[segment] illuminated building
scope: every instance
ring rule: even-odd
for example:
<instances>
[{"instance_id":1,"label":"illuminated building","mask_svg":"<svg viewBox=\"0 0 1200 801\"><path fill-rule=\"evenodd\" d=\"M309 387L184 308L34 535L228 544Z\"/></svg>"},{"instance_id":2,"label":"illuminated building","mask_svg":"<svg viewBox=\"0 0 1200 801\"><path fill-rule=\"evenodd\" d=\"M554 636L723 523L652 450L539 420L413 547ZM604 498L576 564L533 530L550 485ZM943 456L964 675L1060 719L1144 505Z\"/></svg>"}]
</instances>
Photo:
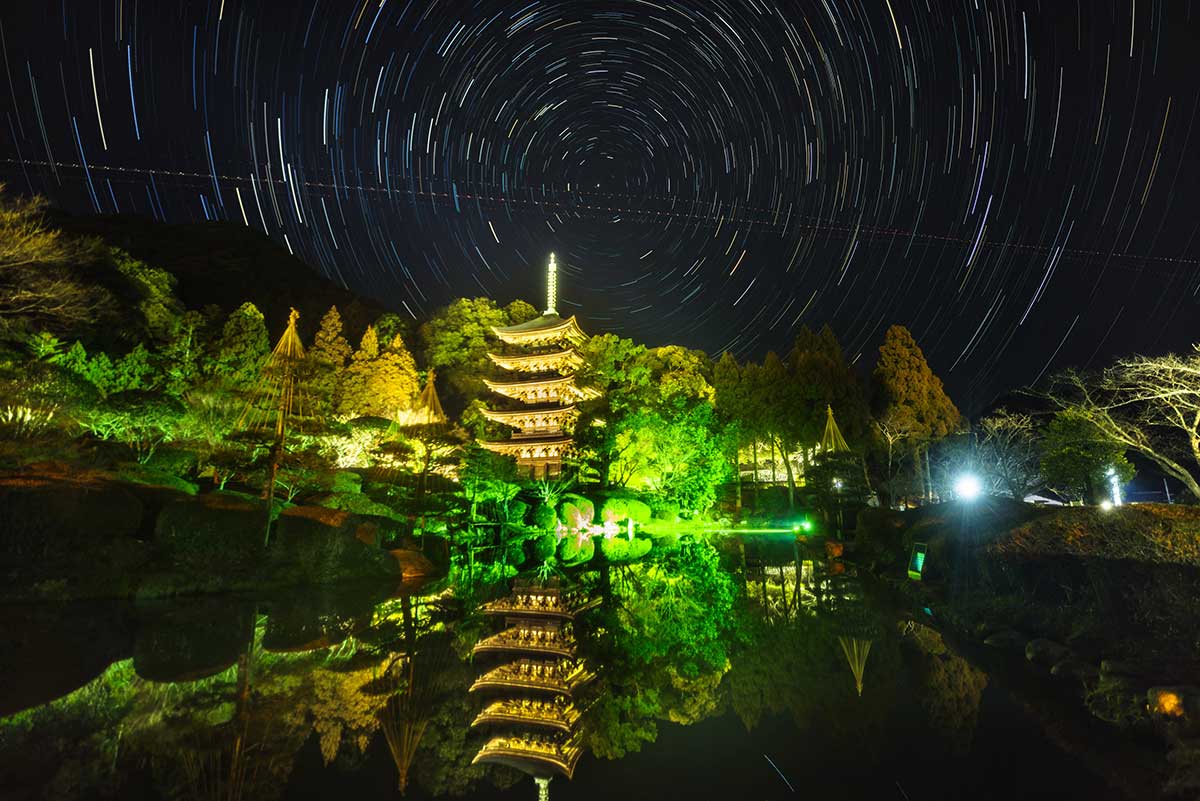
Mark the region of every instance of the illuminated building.
<instances>
[{"instance_id":1,"label":"illuminated building","mask_svg":"<svg viewBox=\"0 0 1200 801\"><path fill-rule=\"evenodd\" d=\"M506 348L505 353L489 353L492 362L513 378L496 381L484 379L490 391L521 404L515 409L483 411L487 419L516 429L509 440L480 442L482 446L494 452L514 457L521 471L536 477L557 475L561 471L562 457L572 443L571 431L578 415L577 402L599 396L595 390L576 386L574 375L585 362L576 347L586 339L574 316L563 318L557 312L557 263L551 253L547 279L547 306L541 317L516 325L492 328Z\"/></svg>"}]
</instances>

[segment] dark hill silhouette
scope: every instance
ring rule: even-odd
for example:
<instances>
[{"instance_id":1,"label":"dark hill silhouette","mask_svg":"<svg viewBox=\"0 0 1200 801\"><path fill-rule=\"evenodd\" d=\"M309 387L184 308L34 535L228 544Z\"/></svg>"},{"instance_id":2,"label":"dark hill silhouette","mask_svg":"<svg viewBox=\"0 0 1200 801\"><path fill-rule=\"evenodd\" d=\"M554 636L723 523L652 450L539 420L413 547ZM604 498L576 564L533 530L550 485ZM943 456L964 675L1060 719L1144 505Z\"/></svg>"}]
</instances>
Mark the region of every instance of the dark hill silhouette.
<instances>
[{"instance_id":1,"label":"dark hill silhouette","mask_svg":"<svg viewBox=\"0 0 1200 801\"><path fill-rule=\"evenodd\" d=\"M47 223L71 234L95 237L149 264L170 271L177 279L176 294L188 309L199 309L212 303L228 313L245 301L253 302L263 313L272 336L277 336L285 326L290 306L301 312L301 332L307 342L327 309L337 304L348 336L353 344L367 326L387 310L376 301L362 297L319 275L313 268L264 235L243 225L226 222L168 224L129 215L76 216L55 210L47 215Z\"/></svg>"}]
</instances>

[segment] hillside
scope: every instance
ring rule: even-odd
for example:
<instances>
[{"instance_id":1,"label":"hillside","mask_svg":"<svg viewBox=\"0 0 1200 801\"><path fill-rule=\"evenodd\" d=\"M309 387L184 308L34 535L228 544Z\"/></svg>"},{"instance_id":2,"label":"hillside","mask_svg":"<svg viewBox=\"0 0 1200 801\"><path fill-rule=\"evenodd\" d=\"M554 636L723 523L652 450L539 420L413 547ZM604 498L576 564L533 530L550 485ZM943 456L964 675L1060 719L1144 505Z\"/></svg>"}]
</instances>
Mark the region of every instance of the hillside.
<instances>
[{"instance_id":1,"label":"hillside","mask_svg":"<svg viewBox=\"0 0 1200 801\"><path fill-rule=\"evenodd\" d=\"M167 224L129 215L75 216L56 211L48 215L49 224L71 234L95 237L142 260L172 273L177 279L176 293L187 308L198 309L213 303L228 312L244 302L253 302L263 313L273 336L283 329L290 306L301 311L301 331L307 338L315 329L320 317L332 305L338 305L348 334L355 340L364 328L387 310L381 304L360 296L329 281L277 243L253 229L229 222Z\"/></svg>"}]
</instances>

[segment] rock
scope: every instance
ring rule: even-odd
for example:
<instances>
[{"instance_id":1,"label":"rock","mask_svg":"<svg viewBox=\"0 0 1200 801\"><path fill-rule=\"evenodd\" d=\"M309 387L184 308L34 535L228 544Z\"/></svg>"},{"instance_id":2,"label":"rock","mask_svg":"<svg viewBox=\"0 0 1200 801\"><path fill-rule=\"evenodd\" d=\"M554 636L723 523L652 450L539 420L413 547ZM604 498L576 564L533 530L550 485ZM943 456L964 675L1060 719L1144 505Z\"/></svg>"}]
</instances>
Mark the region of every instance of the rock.
<instances>
[{"instance_id":1,"label":"rock","mask_svg":"<svg viewBox=\"0 0 1200 801\"><path fill-rule=\"evenodd\" d=\"M1022 651L1025 649L1028 639L1022 634L1014 630L1002 630L989 636L983 641L985 645L1007 651Z\"/></svg>"},{"instance_id":2,"label":"rock","mask_svg":"<svg viewBox=\"0 0 1200 801\"><path fill-rule=\"evenodd\" d=\"M406 549L397 549L388 552L396 562L400 569L402 579L406 580L410 578L421 577L427 577L435 575L439 572L433 563L420 552Z\"/></svg>"},{"instance_id":3,"label":"rock","mask_svg":"<svg viewBox=\"0 0 1200 801\"><path fill-rule=\"evenodd\" d=\"M1069 648L1051 640L1043 638L1037 638L1027 643L1025 649L1026 660L1034 664L1050 667L1069 658L1072 654Z\"/></svg>"},{"instance_id":4,"label":"rock","mask_svg":"<svg viewBox=\"0 0 1200 801\"><path fill-rule=\"evenodd\" d=\"M377 537L377 529L360 517L336 510L320 507L296 506L287 509L280 515L272 541L272 563L278 578L290 583L325 584L352 579L396 577L400 569L399 564L388 554L373 544Z\"/></svg>"},{"instance_id":5,"label":"rock","mask_svg":"<svg viewBox=\"0 0 1200 801\"><path fill-rule=\"evenodd\" d=\"M181 603L177 602L144 604L139 607L139 621L134 648L134 668L139 676L150 681L167 682L191 681L214 675L233 665L244 651L253 634L253 606L245 601L226 598L193 598Z\"/></svg>"},{"instance_id":6,"label":"rock","mask_svg":"<svg viewBox=\"0 0 1200 801\"><path fill-rule=\"evenodd\" d=\"M1200 687L1190 685L1152 686L1146 692L1147 711L1154 722L1168 727L1173 738L1200 735Z\"/></svg>"},{"instance_id":7,"label":"rock","mask_svg":"<svg viewBox=\"0 0 1200 801\"><path fill-rule=\"evenodd\" d=\"M4 631L4 647L0 649L0 674L5 678L0 684L0 717L38 706L64 696L90 682L116 661L128 658L132 650L133 640L124 606L84 604L0 604L0 631Z\"/></svg>"},{"instance_id":8,"label":"rock","mask_svg":"<svg viewBox=\"0 0 1200 801\"><path fill-rule=\"evenodd\" d=\"M1054 664L1050 671L1052 675L1059 678L1076 680L1082 683L1095 681L1099 677L1099 672L1095 665L1076 657L1071 656Z\"/></svg>"},{"instance_id":9,"label":"rock","mask_svg":"<svg viewBox=\"0 0 1200 801\"><path fill-rule=\"evenodd\" d=\"M378 597L364 592L360 587L352 585L346 589L323 587L296 594L270 606L262 647L269 651L282 652L300 652L329 648L370 625Z\"/></svg>"},{"instance_id":10,"label":"rock","mask_svg":"<svg viewBox=\"0 0 1200 801\"><path fill-rule=\"evenodd\" d=\"M1093 716L1124 729L1142 729L1148 722L1145 699L1146 688L1144 684L1139 685L1131 677L1101 674L1096 686L1089 690L1085 698L1085 704Z\"/></svg>"},{"instance_id":11,"label":"rock","mask_svg":"<svg viewBox=\"0 0 1200 801\"><path fill-rule=\"evenodd\" d=\"M0 483L0 566L8 562L27 565L39 560L69 558L81 548L117 539L134 537L141 524L143 505L133 494L112 483L78 483L54 480L9 478Z\"/></svg>"},{"instance_id":12,"label":"rock","mask_svg":"<svg viewBox=\"0 0 1200 801\"><path fill-rule=\"evenodd\" d=\"M266 519L264 503L235 494L214 492L208 494L169 502L163 506L155 525L155 541L169 552L174 561L190 571L208 571L218 574L252 570L260 564L264 546Z\"/></svg>"}]
</instances>

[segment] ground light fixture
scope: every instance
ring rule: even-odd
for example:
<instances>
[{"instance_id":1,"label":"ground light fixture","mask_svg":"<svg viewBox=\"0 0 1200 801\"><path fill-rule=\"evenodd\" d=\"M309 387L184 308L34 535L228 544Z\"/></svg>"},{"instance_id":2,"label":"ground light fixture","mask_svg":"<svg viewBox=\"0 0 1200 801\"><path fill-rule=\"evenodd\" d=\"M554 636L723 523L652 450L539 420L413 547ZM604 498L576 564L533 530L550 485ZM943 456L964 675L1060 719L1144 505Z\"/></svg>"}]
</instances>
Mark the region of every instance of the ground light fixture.
<instances>
[{"instance_id":1,"label":"ground light fixture","mask_svg":"<svg viewBox=\"0 0 1200 801\"><path fill-rule=\"evenodd\" d=\"M972 501L979 497L982 493L982 484L980 480L976 475L967 473L959 476L954 483L954 491L957 498L966 501Z\"/></svg>"},{"instance_id":2,"label":"ground light fixture","mask_svg":"<svg viewBox=\"0 0 1200 801\"><path fill-rule=\"evenodd\" d=\"M1120 479L1115 468L1110 466L1106 472L1110 485L1112 498L1111 503L1114 507L1123 505L1121 494Z\"/></svg>"}]
</instances>

